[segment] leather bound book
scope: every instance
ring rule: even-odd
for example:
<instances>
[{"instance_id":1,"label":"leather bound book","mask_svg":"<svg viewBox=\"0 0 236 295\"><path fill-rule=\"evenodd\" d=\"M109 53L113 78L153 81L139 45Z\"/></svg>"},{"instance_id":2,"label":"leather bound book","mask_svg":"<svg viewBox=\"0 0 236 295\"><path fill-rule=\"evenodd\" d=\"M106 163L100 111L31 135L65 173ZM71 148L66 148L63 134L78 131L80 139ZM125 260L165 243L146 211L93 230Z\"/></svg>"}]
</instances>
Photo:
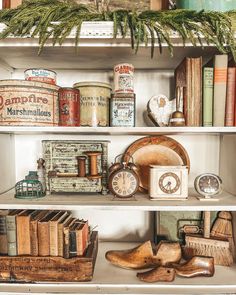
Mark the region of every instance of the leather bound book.
<instances>
[{"instance_id":1,"label":"leather bound book","mask_svg":"<svg viewBox=\"0 0 236 295\"><path fill-rule=\"evenodd\" d=\"M66 223L67 225L67 223L71 218L71 213L67 213L67 214L58 224L58 256L63 257L64 241L64 229Z\"/></svg>"},{"instance_id":2,"label":"leather bound book","mask_svg":"<svg viewBox=\"0 0 236 295\"><path fill-rule=\"evenodd\" d=\"M69 227L69 255L70 259L72 257L76 257L77 255L77 230L80 225L80 224L75 223L73 224Z\"/></svg>"},{"instance_id":3,"label":"leather bound book","mask_svg":"<svg viewBox=\"0 0 236 295\"><path fill-rule=\"evenodd\" d=\"M50 241L50 256L58 256L58 223L62 220L67 216L67 212L63 211L60 211L59 213L52 218L49 222L49 229L50 235L49 233Z\"/></svg>"},{"instance_id":4,"label":"leather bound book","mask_svg":"<svg viewBox=\"0 0 236 295\"><path fill-rule=\"evenodd\" d=\"M38 256L38 221L48 214L48 210L38 210L36 214L31 218L30 223L30 232L31 250L31 255L34 256Z\"/></svg>"},{"instance_id":5,"label":"leather bound book","mask_svg":"<svg viewBox=\"0 0 236 295\"><path fill-rule=\"evenodd\" d=\"M22 212L24 210L10 210L10 211L6 217L6 221L7 239L7 250L8 256L16 256L17 254L17 242L16 223L16 216Z\"/></svg>"},{"instance_id":6,"label":"leather bound book","mask_svg":"<svg viewBox=\"0 0 236 295\"><path fill-rule=\"evenodd\" d=\"M230 67L232 66L228 67L227 78L226 97L226 101L225 120L225 126L231 127L229 126L234 126L235 116L235 102L236 82L236 67Z\"/></svg>"},{"instance_id":7,"label":"leather bound book","mask_svg":"<svg viewBox=\"0 0 236 295\"><path fill-rule=\"evenodd\" d=\"M70 227L75 223L76 219L71 217L65 224L64 227L64 238L63 253L63 257L65 258L69 258L70 256Z\"/></svg>"},{"instance_id":8,"label":"leather bound book","mask_svg":"<svg viewBox=\"0 0 236 295\"><path fill-rule=\"evenodd\" d=\"M2 254L6 255L8 252L7 234L6 223L6 215L8 214L8 210L0 210L0 254Z\"/></svg>"},{"instance_id":9,"label":"leather bound book","mask_svg":"<svg viewBox=\"0 0 236 295\"><path fill-rule=\"evenodd\" d=\"M30 231L30 224L31 216L37 213L37 211L35 210L25 210L16 216L17 240L17 254L20 255L31 255L31 250Z\"/></svg>"},{"instance_id":10,"label":"leather bound book","mask_svg":"<svg viewBox=\"0 0 236 295\"><path fill-rule=\"evenodd\" d=\"M202 58L200 57L196 58L192 58L186 57L176 69L175 72L175 81L176 87L183 87L183 110L186 123L186 126L201 126L202 122Z\"/></svg>"},{"instance_id":11,"label":"leather bound book","mask_svg":"<svg viewBox=\"0 0 236 295\"><path fill-rule=\"evenodd\" d=\"M49 211L42 219L38 220L38 255L41 256L49 256L50 254L50 238L49 221L60 211Z\"/></svg>"},{"instance_id":12,"label":"leather bound book","mask_svg":"<svg viewBox=\"0 0 236 295\"><path fill-rule=\"evenodd\" d=\"M75 222L78 223L79 226L77 227L76 232L77 250L77 256L83 256L87 248L88 244L88 238L89 234L88 225L88 221L82 220L77 221Z\"/></svg>"}]
</instances>

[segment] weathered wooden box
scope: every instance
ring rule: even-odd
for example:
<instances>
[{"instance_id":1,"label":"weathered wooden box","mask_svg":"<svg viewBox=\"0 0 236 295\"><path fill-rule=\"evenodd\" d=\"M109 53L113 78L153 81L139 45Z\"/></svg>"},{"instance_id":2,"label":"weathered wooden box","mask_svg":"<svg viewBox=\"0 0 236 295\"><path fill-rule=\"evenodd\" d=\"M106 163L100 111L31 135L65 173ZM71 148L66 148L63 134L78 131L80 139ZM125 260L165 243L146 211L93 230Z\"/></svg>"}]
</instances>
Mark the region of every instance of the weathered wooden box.
<instances>
[{"instance_id":1,"label":"weathered wooden box","mask_svg":"<svg viewBox=\"0 0 236 295\"><path fill-rule=\"evenodd\" d=\"M98 247L98 236L97 232L93 232L91 238L91 242L88 248L85 256L77 257L73 258L65 259L61 257L44 257L22 256L15 257L5 256L0 256L0 281L13 282L38 282L45 281L50 282L54 281L61 282L75 282L92 281L93 275L97 255Z\"/></svg>"},{"instance_id":2,"label":"weathered wooden box","mask_svg":"<svg viewBox=\"0 0 236 295\"><path fill-rule=\"evenodd\" d=\"M107 194L108 164L108 145L109 141L87 141L65 140L46 140L42 141L43 149L43 157L45 161L46 177L46 183L47 191L51 193L100 193ZM88 177L77 177L78 169L78 165L77 158L80 156L85 156L87 151L94 152L102 152L97 158L97 166L98 172L101 176L100 178L94 179ZM86 176L90 174L90 168L89 161L87 158L86 163Z\"/></svg>"}]
</instances>

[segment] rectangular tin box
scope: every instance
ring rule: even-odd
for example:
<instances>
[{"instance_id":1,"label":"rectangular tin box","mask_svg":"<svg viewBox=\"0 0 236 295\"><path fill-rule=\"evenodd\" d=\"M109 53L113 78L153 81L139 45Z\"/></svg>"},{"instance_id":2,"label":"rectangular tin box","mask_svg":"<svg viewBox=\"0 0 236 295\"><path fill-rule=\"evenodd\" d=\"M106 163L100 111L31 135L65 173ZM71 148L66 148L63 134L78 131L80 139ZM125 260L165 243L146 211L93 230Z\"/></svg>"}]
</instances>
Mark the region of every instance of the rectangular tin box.
<instances>
[{"instance_id":1,"label":"rectangular tin box","mask_svg":"<svg viewBox=\"0 0 236 295\"><path fill-rule=\"evenodd\" d=\"M49 193L100 193L105 194L107 193L108 175L108 145L109 141L87 141L65 140L42 140L43 150L43 157L45 161L46 183L46 188ZM95 179L90 179L86 177L78 177L78 167L77 156L86 156L85 152L89 152L87 151L99 152L103 153L98 157L97 162L98 173L101 174L101 178ZM86 176L90 174L89 160L86 158Z\"/></svg>"}]
</instances>

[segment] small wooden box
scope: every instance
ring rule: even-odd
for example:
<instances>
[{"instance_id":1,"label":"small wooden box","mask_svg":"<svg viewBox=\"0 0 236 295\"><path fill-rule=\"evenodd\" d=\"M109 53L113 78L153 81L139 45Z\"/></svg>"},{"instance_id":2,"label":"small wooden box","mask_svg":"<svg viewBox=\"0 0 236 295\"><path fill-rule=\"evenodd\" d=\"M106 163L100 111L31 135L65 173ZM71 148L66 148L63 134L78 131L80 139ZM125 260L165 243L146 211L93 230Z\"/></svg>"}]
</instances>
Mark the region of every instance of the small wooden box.
<instances>
[{"instance_id":1,"label":"small wooden box","mask_svg":"<svg viewBox=\"0 0 236 295\"><path fill-rule=\"evenodd\" d=\"M98 248L98 233L94 231L91 237L91 242L88 248L85 256L77 257L73 258L65 259L61 257L44 257L22 256L11 257L9 256L0 256L0 281L13 282L40 282L45 281L50 282L54 281L61 282L75 282L92 281L93 275Z\"/></svg>"}]
</instances>

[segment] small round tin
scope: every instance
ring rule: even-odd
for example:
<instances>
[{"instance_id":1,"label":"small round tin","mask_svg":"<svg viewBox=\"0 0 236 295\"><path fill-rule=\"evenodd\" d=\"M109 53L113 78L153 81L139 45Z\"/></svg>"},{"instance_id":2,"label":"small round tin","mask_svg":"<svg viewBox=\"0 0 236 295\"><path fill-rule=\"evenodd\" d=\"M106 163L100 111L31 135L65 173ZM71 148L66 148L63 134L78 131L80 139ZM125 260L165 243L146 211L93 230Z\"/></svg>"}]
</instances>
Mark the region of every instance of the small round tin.
<instances>
[{"instance_id":1,"label":"small round tin","mask_svg":"<svg viewBox=\"0 0 236 295\"><path fill-rule=\"evenodd\" d=\"M107 83L99 82L79 82L81 83L76 83L72 86L80 90L80 122L81 126L100 127L104 127L109 126L109 106L111 94L111 85Z\"/></svg>"},{"instance_id":2,"label":"small round tin","mask_svg":"<svg viewBox=\"0 0 236 295\"><path fill-rule=\"evenodd\" d=\"M121 63L123 64L118 64L114 66L114 92L117 93L133 93L134 91L133 81L134 71L134 66L131 64L125 63Z\"/></svg>"},{"instance_id":3,"label":"small round tin","mask_svg":"<svg viewBox=\"0 0 236 295\"><path fill-rule=\"evenodd\" d=\"M78 89L72 88L60 88L59 91L59 126L80 126L80 92Z\"/></svg>"},{"instance_id":4,"label":"small round tin","mask_svg":"<svg viewBox=\"0 0 236 295\"><path fill-rule=\"evenodd\" d=\"M24 71L25 76L25 80L30 81L34 81L47 83L49 84L56 85L56 76L57 76L56 72L52 71L53 70L41 69L28 69Z\"/></svg>"}]
</instances>

